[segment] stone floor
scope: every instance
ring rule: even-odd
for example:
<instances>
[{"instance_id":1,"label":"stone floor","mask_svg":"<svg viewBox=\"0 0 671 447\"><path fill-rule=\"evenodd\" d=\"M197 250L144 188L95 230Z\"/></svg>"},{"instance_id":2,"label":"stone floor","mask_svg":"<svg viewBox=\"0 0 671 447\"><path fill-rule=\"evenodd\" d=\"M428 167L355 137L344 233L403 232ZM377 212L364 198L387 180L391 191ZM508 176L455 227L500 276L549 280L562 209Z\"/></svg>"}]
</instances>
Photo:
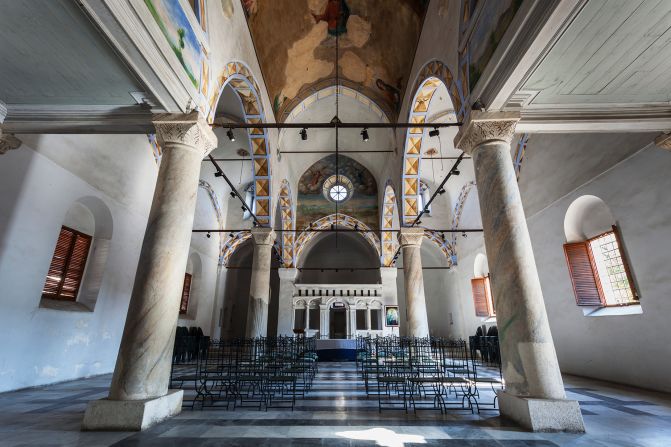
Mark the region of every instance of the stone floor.
<instances>
[{"instance_id":1,"label":"stone floor","mask_svg":"<svg viewBox=\"0 0 671 447\"><path fill-rule=\"evenodd\" d=\"M496 412L488 411L479 415L459 410L442 416L439 411L425 410L414 414L388 410L379 414L375 397L367 398L353 364L341 363L322 363L313 390L307 398L298 402L296 410L277 410L261 411L250 409L227 411L222 409L186 410L179 416L141 433L102 433L80 432L79 427L87 401L105 396L111 376L104 376L15 392L0 394L0 446L255 446L365 446L408 447L417 445L434 446L652 446L671 447L671 397L575 377L565 377L568 397L580 401L587 429L587 435L527 433L500 419Z\"/></svg>"}]
</instances>

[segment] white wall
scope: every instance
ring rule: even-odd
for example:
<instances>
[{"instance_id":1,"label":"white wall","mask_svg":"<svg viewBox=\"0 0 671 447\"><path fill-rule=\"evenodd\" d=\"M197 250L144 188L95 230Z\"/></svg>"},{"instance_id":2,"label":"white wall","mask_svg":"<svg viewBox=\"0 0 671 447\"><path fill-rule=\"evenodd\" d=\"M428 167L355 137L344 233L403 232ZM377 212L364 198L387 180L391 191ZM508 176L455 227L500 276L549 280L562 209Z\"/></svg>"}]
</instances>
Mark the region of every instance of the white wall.
<instances>
[{"instance_id":1,"label":"white wall","mask_svg":"<svg viewBox=\"0 0 671 447\"><path fill-rule=\"evenodd\" d=\"M0 303L3 341L0 345L0 391L4 391L110 372L114 367L154 188L157 169L145 136L64 136L45 135L41 136L21 136L24 146L0 157L0 206L3 211L0 217ZM103 278L94 311L69 311L39 308L41 293L60 229L73 202L85 197L94 197L102 201L112 213L113 233Z\"/></svg>"}]
</instances>

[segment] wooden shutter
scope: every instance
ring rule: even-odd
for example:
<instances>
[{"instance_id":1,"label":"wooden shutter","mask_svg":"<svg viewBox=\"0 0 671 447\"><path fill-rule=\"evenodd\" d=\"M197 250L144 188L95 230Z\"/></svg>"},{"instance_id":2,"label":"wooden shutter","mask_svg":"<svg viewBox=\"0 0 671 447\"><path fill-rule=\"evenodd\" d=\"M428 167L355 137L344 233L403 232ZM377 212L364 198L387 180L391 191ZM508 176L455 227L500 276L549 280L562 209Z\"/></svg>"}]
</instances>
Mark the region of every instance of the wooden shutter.
<instances>
[{"instance_id":1,"label":"wooden shutter","mask_svg":"<svg viewBox=\"0 0 671 447\"><path fill-rule=\"evenodd\" d=\"M63 226L60 233L44 285L42 297L46 298L75 301L82 281L90 246L91 242L91 237L70 228Z\"/></svg>"},{"instance_id":2,"label":"wooden shutter","mask_svg":"<svg viewBox=\"0 0 671 447\"><path fill-rule=\"evenodd\" d=\"M489 277L480 277L471 279L476 316L483 317L490 317L495 315L491 294L489 281Z\"/></svg>"},{"instance_id":3,"label":"wooden shutter","mask_svg":"<svg viewBox=\"0 0 671 447\"><path fill-rule=\"evenodd\" d=\"M185 273L185 276L183 286L182 296L180 305L180 309L179 314L186 314L188 308L188 304L190 295L190 291L192 276L191 274Z\"/></svg>"},{"instance_id":4,"label":"wooden shutter","mask_svg":"<svg viewBox=\"0 0 671 447\"><path fill-rule=\"evenodd\" d=\"M589 242L564 243L564 250L576 300L577 306L601 306L605 305L605 299L601 284L597 274L594 260Z\"/></svg>"}]
</instances>

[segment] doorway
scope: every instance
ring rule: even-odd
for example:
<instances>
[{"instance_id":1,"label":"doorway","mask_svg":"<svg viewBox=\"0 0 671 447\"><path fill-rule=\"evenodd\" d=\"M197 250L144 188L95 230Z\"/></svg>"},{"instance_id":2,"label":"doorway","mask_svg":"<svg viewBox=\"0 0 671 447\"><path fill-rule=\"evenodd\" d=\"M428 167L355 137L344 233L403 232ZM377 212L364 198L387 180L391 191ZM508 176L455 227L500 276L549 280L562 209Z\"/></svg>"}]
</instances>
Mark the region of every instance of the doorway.
<instances>
[{"instance_id":1,"label":"doorway","mask_svg":"<svg viewBox=\"0 0 671 447\"><path fill-rule=\"evenodd\" d=\"M347 310L344 303L333 303L329 312L329 319L330 325L329 338L334 339L343 339L347 338Z\"/></svg>"}]
</instances>

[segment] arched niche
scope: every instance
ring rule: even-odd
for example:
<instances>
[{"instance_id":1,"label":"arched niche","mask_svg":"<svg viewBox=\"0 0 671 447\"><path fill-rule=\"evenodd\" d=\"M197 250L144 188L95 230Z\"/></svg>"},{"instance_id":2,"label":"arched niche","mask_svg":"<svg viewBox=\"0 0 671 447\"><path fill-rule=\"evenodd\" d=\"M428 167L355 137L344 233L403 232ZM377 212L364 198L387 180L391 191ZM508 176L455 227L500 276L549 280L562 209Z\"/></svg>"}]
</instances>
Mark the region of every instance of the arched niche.
<instances>
[{"instance_id":1,"label":"arched niche","mask_svg":"<svg viewBox=\"0 0 671 447\"><path fill-rule=\"evenodd\" d=\"M489 269L487 257L483 253L478 253L475 257L474 262L473 273L474 277L479 278L485 277L489 275Z\"/></svg>"},{"instance_id":2,"label":"arched niche","mask_svg":"<svg viewBox=\"0 0 671 447\"><path fill-rule=\"evenodd\" d=\"M573 201L567 210L564 221L564 230L567 242L580 242L611 230L612 226L616 224L615 220L608 206L598 197L591 195L584 195Z\"/></svg>"},{"instance_id":3,"label":"arched niche","mask_svg":"<svg viewBox=\"0 0 671 447\"><path fill-rule=\"evenodd\" d=\"M185 272L186 273L191 275L191 288L189 294L189 299L186 313L178 315L180 320L196 320L200 302L205 299L202 295L202 285L203 281L202 270L202 260L200 255L193 250L189 255Z\"/></svg>"}]
</instances>

